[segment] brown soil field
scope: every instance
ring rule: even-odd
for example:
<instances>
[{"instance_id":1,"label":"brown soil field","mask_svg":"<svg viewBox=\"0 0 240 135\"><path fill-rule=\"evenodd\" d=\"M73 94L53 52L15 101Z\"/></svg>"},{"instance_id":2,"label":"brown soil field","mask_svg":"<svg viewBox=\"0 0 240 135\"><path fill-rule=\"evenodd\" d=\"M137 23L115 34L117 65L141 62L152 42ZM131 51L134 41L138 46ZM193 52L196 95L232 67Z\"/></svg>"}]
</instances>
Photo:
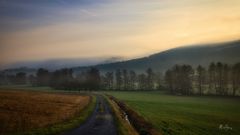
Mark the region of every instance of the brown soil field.
<instances>
[{"instance_id":1,"label":"brown soil field","mask_svg":"<svg viewBox=\"0 0 240 135\"><path fill-rule=\"evenodd\" d=\"M50 126L54 124L63 122L72 118L75 116L89 104L90 100L90 96L76 95L67 94L59 93L51 93L37 92L23 91L1 90L0 93L0 134L3 134L17 132L23 132L38 128L42 128Z\"/></svg>"}]
</instances>

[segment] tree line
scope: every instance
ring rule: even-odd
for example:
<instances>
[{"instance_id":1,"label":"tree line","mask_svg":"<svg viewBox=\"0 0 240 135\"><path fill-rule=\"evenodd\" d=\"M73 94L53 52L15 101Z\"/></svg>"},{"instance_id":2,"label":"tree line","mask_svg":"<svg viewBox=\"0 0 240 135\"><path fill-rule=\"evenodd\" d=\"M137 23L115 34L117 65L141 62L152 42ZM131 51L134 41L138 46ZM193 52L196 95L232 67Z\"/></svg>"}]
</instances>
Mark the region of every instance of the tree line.
<instances>
[{"instance_id":1,"label":"tree line","mask_svg":"<svg viewBox=\"0 0 240 135\"><path fill-rule=\"evenodd\" d=\"M74 74L72 69L67 68L58 70L51 72L46 69L40 68L35 75L27 75L26 73L20 72L15 75L10 75L0 74L0 84L30 84L34 86L49 86L56 89L73 90L160 90L165 89L169 91L169 93L174 94L188 95L197 94L202 95L206 94L223 95L231 95L235 96L238 92L240 87L240 62L233 65L230 65L219 62L215 63L211 63L207 68L200 65L195 68L189 65L176 65L169 69L162 75L161 73L155 72L149 67L145 72L138 73L133 70L122 69L118 69L115 71L101 73L97 68L93 67L89 69L78 74Z\"/></svg>"},{"instance_id":2,"label":"tree line","mask_svg":"<svg viewBox=\"0 0 240 135\"><path fill-rule=\"evenodd\" d=\"M0 80L1 84L30 84L34 86L49 86L56 89L75 90L153 90L161 87L160 75L154 73L152 69L148 68L145 73L137 74L134 70L118 69L113 72L108 72L101 74L97 68L92 67L88 70L80 73L76 75L74 74L72 69L67 68L58 70L51 72L46 69L42 68L38 69L35 75L27 75L26 73L20 72L15 75L6 75L0 74Z\"/></svg>"},{"instance_id":3,"label":"tree line","mask_svg":"<svg viewBox=\"0 0 240 135\"><path fill-rule=\"evenodd\" d=\"M166 88L173 94L179 94L186 95L197 94L201 95L205 94L218 95L230 95L235 96L240 87L240 63L237 63L233 65L230 65L219 62L215 63L213 62L206 68L200 65L195 69L194 69L189 65L176 65L170 69L167 70L164 77L165 83Z\"/></svg>"}]
</instances>

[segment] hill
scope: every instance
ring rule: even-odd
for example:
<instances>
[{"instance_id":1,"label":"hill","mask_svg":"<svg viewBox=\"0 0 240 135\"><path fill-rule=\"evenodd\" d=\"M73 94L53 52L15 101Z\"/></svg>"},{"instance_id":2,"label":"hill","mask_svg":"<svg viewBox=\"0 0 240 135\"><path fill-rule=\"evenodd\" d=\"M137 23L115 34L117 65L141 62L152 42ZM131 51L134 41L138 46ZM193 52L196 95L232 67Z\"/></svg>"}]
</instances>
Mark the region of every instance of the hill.
<instances>
[{"instance_id":1,"label":"hill","mask_svg":"<svg viewBox=\"0 0 240 135\"><path fill-rule=\"evenodd\" d=\"M139 72L145 71L150 66L153 70L162 72L176 64L189 64L193 66L196 66L200 64L204 66L206 66L211 62L216 61L214 62L220 61L226 63L232 64L233 63L240 62L240 40L235 41L222 43L211 44L199 45L185 47L177 48L172 49L155 54L146 57L130 60L112 63L95 65L94 67L98 68L100 71L104 72L109 71L113 71L117 69L128 69L135 70ZM85 66L87 67L79 67L73 68L76 73L85 70L89 68L89 66Z\"/></svg>"},{"instance_id":2,"label":"hill","mask_svg":"<svg viewBox=\"0 0 240 135\"><path fill-rule=\"evenodd\" d=\"M0 73L13 74L20 72L25 72L29 74L34 74L37 70L37 68L43 67L51 70L63 68L70 68L77 65L83 65L84 61L88 65L96 63L105 63L103 64L98 64L91 66L83 66L73 67L74 73L77 74L82 71L89 69L90 67L94 67L98 68L102 72L110 71L114 71L117 69L123 69L134 70L138 72L144 72L147 68L151 67L155 71L162 72L176 64L188 64L194 66L194 67L200 64L206 67L211 62L215 62L220 61L226 63L232 64L233 63L240 62L240 40L236 40L236 41L221 43L198 45L183 47L171 49L145 57L141 58L123 61L116 62L116 60L122 60L119 58L114 58L108 59L104 61L104 59L98 60L90 60L86 59L86 60L81 59L77 60L75 59L73 60L69 59L54 61L49 61L43 62L39 64L39 62L31 63L24 64L24 67L20 68L12 68L1 71Z\"/></svg>"}]
</instances>

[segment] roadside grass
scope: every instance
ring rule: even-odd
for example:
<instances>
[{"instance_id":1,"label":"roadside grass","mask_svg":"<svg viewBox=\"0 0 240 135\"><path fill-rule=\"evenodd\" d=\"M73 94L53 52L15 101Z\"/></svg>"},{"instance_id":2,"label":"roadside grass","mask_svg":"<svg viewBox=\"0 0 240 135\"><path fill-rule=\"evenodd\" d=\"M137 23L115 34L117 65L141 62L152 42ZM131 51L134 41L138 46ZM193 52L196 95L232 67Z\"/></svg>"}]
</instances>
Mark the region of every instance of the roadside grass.
<instances>
[{"instance_id":1,"label":"roadside grass","mask_svg":"<svg viewBox=\"0 0 240 135\"><path fill-rule=\"evenodd\" d=\"M123 113L116 103L110 99L106 96L104 96L108 102L113 112L114 120L117 127L118 133L120 135L138 135L137 131L132 127L130 123L127 123L129 122L125 120Z\"/></svg>"},{"instance_id":2,"label":"roadside grass","mask_svg":"<svg viewBox=\"0 0 240 135\"><path fill-rule=\"evenodd\" d=\"M106 92L106 93L114 96L119 99L124 101L146 119L152 123L154 127L164 134L169 135L227 135L238 135L240 132L240 98L220 97L212 97L206 96L202 97L192 96L179 96L167 95L161 92L110 92ZM232 129L228 129L221 128L221 124L224 127L231 127Z\"/></svg>"}]
</instances>

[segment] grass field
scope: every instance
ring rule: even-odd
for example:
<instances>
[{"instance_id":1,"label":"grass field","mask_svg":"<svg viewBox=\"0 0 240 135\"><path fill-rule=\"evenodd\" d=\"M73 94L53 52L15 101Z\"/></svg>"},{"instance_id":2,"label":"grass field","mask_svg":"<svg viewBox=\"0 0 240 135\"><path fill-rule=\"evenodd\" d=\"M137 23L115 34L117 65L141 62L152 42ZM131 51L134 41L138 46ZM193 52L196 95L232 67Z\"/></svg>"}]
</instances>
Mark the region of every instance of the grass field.
<instances>
[{"instance_id":1,"label":"grass field","mask_svg":"<svg viewBox=\"0 0 240 135\"><path fill-rule=\"evenodd\" d=\"M41 128L50 127L53 125L66 121L67 121L76 116L90 103L90 96L71 95L71 94L38 92L24 91L0 90L0 134L17 133L21 133Z\"/></svg>"},{"instance_id":2,"label":"grass field","mask_svg":"<svg viewBox=\"0 0 240 135\"><path fill-rule=\"evenodd\" d=\"M213 97L197 97L175 96L168 95L158 92L106 92L116 97L121 100L125 101L128 105L134 109L154 125L154 127L165 135L169 134L174 135L240 135L240 99L235 98ZM232 127L232 130L225 127Z\"/></svg>"}]
</instances>

